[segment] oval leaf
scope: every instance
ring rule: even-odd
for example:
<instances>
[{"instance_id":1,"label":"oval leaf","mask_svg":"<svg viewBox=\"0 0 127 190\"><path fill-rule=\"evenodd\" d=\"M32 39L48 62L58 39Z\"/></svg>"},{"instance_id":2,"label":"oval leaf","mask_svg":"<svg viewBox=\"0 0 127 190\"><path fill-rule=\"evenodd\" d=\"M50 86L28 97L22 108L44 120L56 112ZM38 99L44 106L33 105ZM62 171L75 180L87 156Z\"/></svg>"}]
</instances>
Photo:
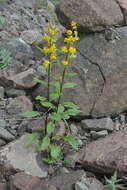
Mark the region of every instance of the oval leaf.
<instances>
[{"instance_id":1,"label":"oval leaf","mask_svg":"<svg viewBox=\"0 0 127 190\"><path fill-rule=\"evenodd\" d=\"M20 116L24 117L31 118L39 116L41 116L41 114L37 111L33 111L29 112L25 112L20 115Z\"/></svg>"},{"instance_id":2,"label":"oval leaf","mask_svg":"<svg viewBox=\"0 0 127 190\"><path fill-rule=\"evenodd\" d=\"M66 136L62 138L69 143L72 147L73 149L77 150L78 149L78 145L77 142L73 136Z\"/></svg>"},{"instance_id":3,"label":"oval leaf","mask_svg":"<svg viewBox=\"0 0 127 190\"><path fill-rule=\"evenodd\" d=\"M47 132L49 136L53 131L54 133L55 126L54 122L49 122L47 126Z\"/></svg>"}]
</instances>

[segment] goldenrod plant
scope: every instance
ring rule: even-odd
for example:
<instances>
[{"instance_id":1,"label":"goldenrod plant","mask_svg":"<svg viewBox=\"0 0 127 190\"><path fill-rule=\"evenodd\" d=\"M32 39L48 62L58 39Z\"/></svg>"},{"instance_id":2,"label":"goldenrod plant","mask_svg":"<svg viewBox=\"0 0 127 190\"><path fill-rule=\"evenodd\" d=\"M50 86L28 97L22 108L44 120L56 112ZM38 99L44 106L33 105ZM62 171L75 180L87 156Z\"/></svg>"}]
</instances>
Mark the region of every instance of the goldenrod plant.
<instances>
[{"instance_id":1,"label":"goldenrod plant","mask_svg":"<svg viewBox=\"0 0 127 190\"><path fill-rule=\"evenodd\" d=\"M77 150L78 148L77 142L73 136L69 136L67 135L63 136L59 136L55 135L55 129L58 122L68 120L72 116L74 116L80 113L80 110L78 106L71 102L61 102L61 98L63 95L63 90L66 88L73 88L77 85L75 83L65 82L65 78L72 77L76 75L76 73L69 73L68 70L72 63L70 61L76 57L76 48L73 44L79 39L77 30L77 26L75 22L71 22L71 30L66 30L66 36L64 39L63 45L61 47L57 47L58 37L59 32L54 23L49 24L45 30L46 34L43 38L46 44L43 49L39 48L41 52L45 55L45 59L42 64L45 68L47 72L47 80L43 81L37 78L33 79L42 85L44 85L47 90L47 96L45 97L41 96L37 96L35 99L40 102L41 105L46 109L45 118L45 130L40 133L34 133L30 136L29 141L30 144L33 144L37 142L37 151L43 151L47 153L47 157L43 160L49 163L55 163L60 161L63 159L62 148L59 144L60 141L65 141L69 143L73 149ZM40 116L40 112L34 111L32 112L27 112L22 115L26 117L31 117ZM54 73L53 67L57 66L61 71L57 77Z\"/></svg>"}]
</instances>

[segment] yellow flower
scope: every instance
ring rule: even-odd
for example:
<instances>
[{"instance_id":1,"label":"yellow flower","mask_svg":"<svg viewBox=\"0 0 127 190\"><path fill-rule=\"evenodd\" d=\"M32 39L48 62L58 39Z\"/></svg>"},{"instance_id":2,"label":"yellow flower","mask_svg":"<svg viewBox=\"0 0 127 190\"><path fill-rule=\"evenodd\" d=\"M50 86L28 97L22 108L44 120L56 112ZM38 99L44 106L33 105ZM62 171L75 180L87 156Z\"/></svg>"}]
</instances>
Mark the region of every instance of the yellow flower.
<instances>
[{"instance_id":1,"label":"yellow flower","mask_svg":"<svg viewBox=\"0 0 127 190\"><path fill-rule=\"evenodd\" d=\"M56 36L58 34L58 30L55 28L49 28L51 27L47 28L46 32L47 30L47 34L48 33L52 36Z\"/></svg>"},{"instance_id":2,"label":"yellow flower","mask_svg":"<svg viewBox=\"0 0 127 190\"><path fill-rule=\"evenodd\" d=\"M54 44L50 47L50 51L51 53L56 51L57 49L55 44Z\"/></svg>"},{"instance_id":3,"label":"yellow flower","mask_svg":"<svg viewBox=\"0 0 127 190\"><path fill-rule=\"evenodd\" d=\"M42 38L49 44L51 40L51 37L47 35L46 35Z\"/></svg>"},{"instance_id":4,"label":"yellow flower","mask_svg":"<svg viewBox=\"0 0 127 190\"><path fill-rule=\"evenodd\" d=\"M47 60L46 59L43 63L43 65L46 69L49 65L51 63Z\"/></svg>"},{"instance_id":5,"label":"yellow flower","mask_svg":"<svg viewBox=\"0 0 127 190\"><path fill-rule=\"evenodd\" d=\"M77 29L77 23L73 21L71 22L71 26L73 30Z\"/></svg>"},{"instance_id":6,"label":"yellow flower","mask_svg":"<svg viewBox=\"0 0 127 190\"><path fill-rule=\"evenodd\" d=\"M50 59L56 59L57 58L57 54L53 53L50 55Z\"/></svg>"},{"instance_id":7,"label":"yellow flower","mask_svg":"<svg viewBox=\"0 0 127 190\"><path fill-rule=\"evenodd\" d=\"M72 31L71 30L68 30L66 31L67 35L70 35L68 36L72 35Z\"/></svg>"},{"instance_id":8,"label":"yellow flower","mask_svg":"<svg viewBox=\"0 0 127 190\"><path fill-rule=\"evenodd\" d=\"M46 47L44 47L43 50L44 54L49 54L50 52L50 48Z\"/></svg>"},{"instance_id":9,"label":"yellow flower","mask_svg":"<svg viewBox=\"0 0 127 190\"><path fill-rule=\"evenodd\" d=\"M67 53L68 51L67 47L66 46L62 46L61 49L62 54L63 53Z\"/></svg>"},{"instance_id":10,"label":"yellow flower","mask_svg":"<svg viewBox=\"0 0 127 190\"><path fill-rule=\"evenodd\" d=\"M65 66L67 66L69 64L68 61L64 60L60 62Z\"/></svg>"},{"instance_id":11,"label":"yellow flower","mask_svg":"<svg viewBox=\"0 0 127 190\"><path fill-rule=\"evenodd\" d=\"M72 55L76 52L76 48L74 47L69 47L69 53Z\"/></svg>"}]
</instances>

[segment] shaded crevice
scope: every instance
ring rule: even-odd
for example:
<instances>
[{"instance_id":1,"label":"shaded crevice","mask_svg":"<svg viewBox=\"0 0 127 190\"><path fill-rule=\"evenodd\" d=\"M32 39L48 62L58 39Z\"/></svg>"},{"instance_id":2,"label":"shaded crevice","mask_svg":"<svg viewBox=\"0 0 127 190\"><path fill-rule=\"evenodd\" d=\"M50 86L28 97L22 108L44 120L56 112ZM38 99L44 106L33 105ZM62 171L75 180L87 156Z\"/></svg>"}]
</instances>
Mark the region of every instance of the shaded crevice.
<instances>
[{"instance_id":1,"label":"shaded crevice","mask_svg":"<svg viewBox=\"0 0 127 190\"><path fill-rule=\"evenodd\" d=\"M106 79L104 74L103 71L102 67L96 62L93 61L86 56L77 48L77 49L81 56L85 58L87 60L92 64L98 67L98 68L100 72L103 80L103 86L101 92L102 93L103 93L104 87L106 83Z\"/></svg>"}]
</instances>

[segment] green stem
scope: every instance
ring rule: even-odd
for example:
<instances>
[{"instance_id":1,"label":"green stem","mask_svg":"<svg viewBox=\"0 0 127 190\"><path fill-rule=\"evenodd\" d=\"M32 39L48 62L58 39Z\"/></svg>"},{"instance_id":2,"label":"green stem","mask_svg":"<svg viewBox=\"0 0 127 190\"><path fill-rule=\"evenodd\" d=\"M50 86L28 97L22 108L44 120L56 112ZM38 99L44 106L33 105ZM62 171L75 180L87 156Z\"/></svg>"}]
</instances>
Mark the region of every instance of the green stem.
<instances>
[{"instance_id":1,"label":"green stem","mask_svg":"<svg viewBox=\"0 0 127 190\"><path fill-rule=\"evenodd\" d=\"M48 74L47 87L47 99L49 103L50 100L50 78L51 70L51 66L49 63L48 70ZM48 112L46 113L45 124L45 136L47 132L48 116Z\"/></svg>"}]
</instances>

